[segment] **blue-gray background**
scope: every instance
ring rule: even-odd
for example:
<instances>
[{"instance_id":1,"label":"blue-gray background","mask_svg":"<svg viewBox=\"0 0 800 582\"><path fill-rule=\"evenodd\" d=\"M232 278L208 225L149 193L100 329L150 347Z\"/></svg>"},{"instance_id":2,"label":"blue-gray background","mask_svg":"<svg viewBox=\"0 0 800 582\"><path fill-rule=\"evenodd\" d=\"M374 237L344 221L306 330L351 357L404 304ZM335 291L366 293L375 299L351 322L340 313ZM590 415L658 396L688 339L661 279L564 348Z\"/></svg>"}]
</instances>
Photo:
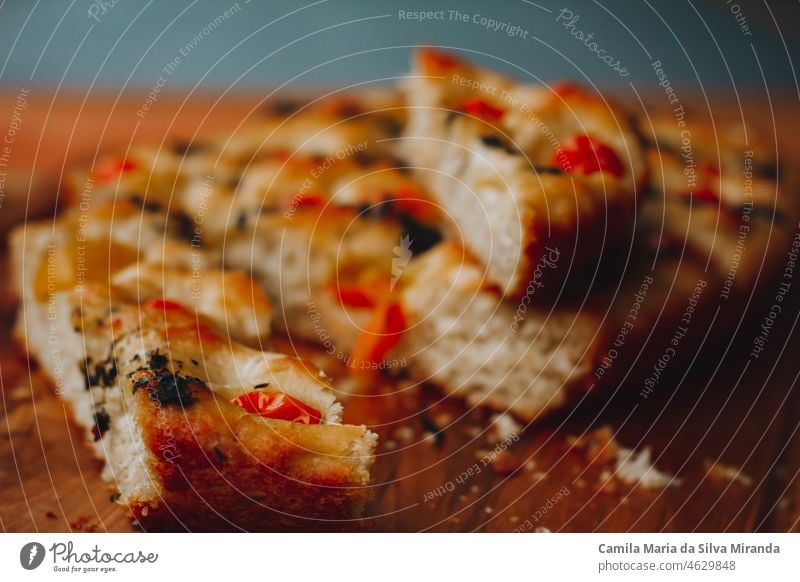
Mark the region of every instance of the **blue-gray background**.
<instances>
[{"instance_id":1,"label":"blue-gray background","mask_svg":"<svg viewBox=\"0 0 800 582\"><path fill-rule=\"evenodd\" d=\"M673 83L716 88L765 85L778 90L796 90L792 59L797 54L800 13L797 2L741 0L597 0L538 1L552 13L524 0L489 1L318 1L177 1L97 0L8 0L0 6L0 85L62 84L66 86L152 87L164 68L200 32L202 38L166 79L166 86L249 87L290 81L298 85L345 83L399 75L407 69L409 46L428 43L463 48L489 55L478 59L511 70L502 58L545 80L566 77L588 78L599 85L628 84L651 86L655 82L650 60L661 59ZM473 23L400 21L397 10L456 9L471 15L479 14L522 27L529 32L527 40L490 32ZM599 46L622 61L631 73L624 81L554 19L561 8L568 8L581 17L575 28L593 34ZM210 33L202 36L202 29L234 5L233 13ZM732 10L744 16L753 36L743 36Z\"/></svg>"}]
</instances>

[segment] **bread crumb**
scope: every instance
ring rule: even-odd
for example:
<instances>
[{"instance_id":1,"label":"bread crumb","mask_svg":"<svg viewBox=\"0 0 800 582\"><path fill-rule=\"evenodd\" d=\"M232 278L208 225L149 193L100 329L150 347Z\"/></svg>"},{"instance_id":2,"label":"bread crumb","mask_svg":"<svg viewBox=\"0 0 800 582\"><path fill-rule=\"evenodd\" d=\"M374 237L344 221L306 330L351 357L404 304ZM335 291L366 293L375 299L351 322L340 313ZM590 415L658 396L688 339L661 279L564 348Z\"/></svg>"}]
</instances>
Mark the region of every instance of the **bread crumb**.
<instances>
[{"instance_id":1,"label":"bread crumb","mask_svg":"<svg viewBox=\"0 0 800 582\"><path fill-rule=\"evenodd\" d=\"M480 489L479 489L478 485L472 485L470 488L470 492L475 493L479 492Z\"/></svg>"},{"instance_id":2,"label":"bread crumb","mask_svg":"<svg viewBox=\"0 0 800 582\"><path fill-rule=\"evenodd\" d=\"M614 433L612 429L609 425L605 425L580 437L572 436L567 437L567 442L574 448L579 449L584 451L585 456L589 463L603 465L613 463L618 455L619 446L617 442L614 438Z\"/></svg>"},{"instance_id":3,"label":"bread crumb","mask_svg":"<svg viewBox=\"0 0 800 582\"><path fill-rule=\"evenodd\" d=\"M509 519L511 523L515 523L519 522L519 517L515 515L512 515Z\"/></svg>"},{"instance_id":4,"label":"bread crumb","mask_svg":"<svg viewBox=\"0 0 800 582\"><path fill-rule=\"evenodd\" d=\"M394 439L391 439L384 441L384 448L387 450L392 450L396 449L397 445L396 441L392 440Z\"/></svg>"},{"instance_id":5,"label":"bread crumb","mask_svg":"<svg viewBox=\"0 0 800 582\"><path fill-rule=\"evenodd\" d=\"M552 533L551 530L546 527L542 526L539 526L534 529L534 533Z\"/></svg>"},{"instance_id":6,"label":"bread crumb","mask_svg":"<svg viewBox=\"0 0 800 582\"><path fill-rule=\"evenodd\" d=\"M567 438L568 443L573 447L584 451L585 456L589 463L606 467L600 474L601 487L607 491L611 491L616 488L610 482L613 477L626 484L636 484L646 489L662 489L666 487L676 487L681 485L681 480L657 469L651 462L651 451L650 447L645 447L639 452L622 447L614 437L614 432L610 426L605 425L581 437L572 436Z\"/></svg>"},{"instance_id":7,"label":"bread crumb","mask_svg":"<svg viewBox=\"0 0 800 582\"><path fill-rule=\"evenodd\" d=\"M522 427L509 413L502 413L491 416L492 426L491 424L492 440L494 443L504 441L518 435L522 428Z\"/></svg>"},{"instance_id":8,"label":"bread crumb","mask_svg":"<svg viewBox=\"0 0 800 582\"><path fill-rule=\"evenodd\" d=\"M745 487L750 487L752 484L752 478L742 472L740 468L715 462L707 458L704 462L705 467L711 477L717 480L725 480L737 483Z\"/></svg>"},{"instance_id":9,"label":"bread crumb","mask_svg":"<svg viewBox=\"0 0 800 582\"><path fill-rule=\"evenodd\" d=\"M30 398L31 394L31 390L24 386L15 386L10 392L10 400L14 401L18 401L23 400Z\"/></svg>"},{"instance_id":10,"label":"bread crumb","mask_svg":"<svg viewBox=\"0 0 800 582\"><path fill-rule=\"evenodd\" d=\"M533 471L537 466L536 462L532 459L529 459L524 465L524 469L528 471Z\"/></svg>"},{"instance_id":11,"label":"bread crumb","mask_svg":"<svg viewBox=\"0 0 800 582\"><path fill-rule=\"evenodd\" d=\"M453 418L451 414L446 412L440 412L435 416L434 421L438 426L446 426L451 423Z\"/></svg>"},{"instance_id":12,"label":"bread crumb","mask_svg":"<svg viewBox=\"0 0 800 582\"><path fill-rule=\"evenodd\" d=\"M482 460L488 458L492 453L493 452L486 449L476 449L474 453L474 458L477 460Z\"/></svg>"},{"instance_id":13,"label":"bread crumb","mask_svg":"<svg viewBox=\"0 0 800 582\"><path fill-rule=\"evenodd\" d=\"M394 437L402 443L406 444L411 442L414 437L414 433L412 429L408 426L404 426L397 429L394 433Z\"/></svg>"},{"instance_id":14,"label":"bread crumb","mask_svg":"<svg viewBox=\"0 0 800 582\"><path fill-rule=\"evenodd\" d=\"M501 475L508 475L517 469L519 465L513 454L506 450L503 450L496 454L494 458L491 462L492 469L497 473Z\"/></svg>"},{"instance_id":15,"label":"bread crumb","mask_svg":"<svg viewBox=\"0 0 800 582\"><path fill-rule=\"evenodd\" d=\"M439 436L438 438L437 433L429 432L429 431L423 433L422 437L423 441L429 444L438 444Z\"/></svg>"},{"instance_id":16,"label":"bread crumb","mask_svg":"<svg viewBox=\"0 0 800 582\"><path fill-rule=\"evenodd\" d=\"M493 509L490 507L488 506L484 508L484 512L487 514L491 514L493 513Z\"/></svg>"},{"instance_id":17,"label":"bread crumb","mask_svg":"<svg viewBox=\"0 0 800 582\"><path fill-rule=\"evenodd\" d=\"M659 471L651 462L651 451L649 447L645 447L640 453L620 447L618 451L615 476L625 483L638 485L646 489L662 489L666 487L677 487L681 485L681 480L664 472Z\"/></svg>"},{"instance_id":18,"label":"bread crumb","mask_svg":"<svg viewBox=\"0 0 800 582\"><path fill-rule=\"evenodd\" d=\"M466 433L468 437L472 438L476 438L477 437L481 434L482 430L479 426L475 425L471 425L466 429Z\"/></svg>"}]
</instances>

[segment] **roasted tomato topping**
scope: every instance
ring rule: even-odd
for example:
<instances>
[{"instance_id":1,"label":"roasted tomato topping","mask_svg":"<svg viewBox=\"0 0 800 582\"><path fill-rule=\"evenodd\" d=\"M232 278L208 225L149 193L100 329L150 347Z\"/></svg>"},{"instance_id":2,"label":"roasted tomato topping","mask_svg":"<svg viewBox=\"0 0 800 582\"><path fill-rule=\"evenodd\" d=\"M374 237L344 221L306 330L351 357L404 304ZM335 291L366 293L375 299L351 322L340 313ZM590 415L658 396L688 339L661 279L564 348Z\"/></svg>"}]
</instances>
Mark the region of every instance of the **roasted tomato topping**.
<instances>
[{"instance_id":1,"label":"roasted tomato topping","mask_svg":"<svg viewBox=\"0 0 800 582\"><path fill-rule=\"evenodd\" d=\"M575 138L572 144L563 148L561 152L555 156L555 161L564 172L574 172L579 171L586 175L598 172L607 172L616 177L621 177L624 173L624 167L616 153L609 147L592 139L588 136L582 135Z\"/></svg>"},{"instance_id":2,"label":"roasted tomato topping","mask_svg":"<svg viewBox=\"0 0 800 582\"><path fill-rule=\"evenodd\" d=\"M461 61L456 57L448 53L429 49L421 51L421 59L423 64L427 70L438 71L448 70L456 68L461 65Z\"/></svg>"},{"instance_id":3,"label":"roasted tomato topping","mask_svg":"<svg viewBox=\"0 0 800 582\"><path fill-rule=\"evenodd\" d=\"M488 120L496 121L503 117L504 111L491 105L483 99L470 99L462 104L460 108L463 111L471 115Z\"/></svg>"},{"instance_id":4,"label":"roasted tomato topping","mask_svg":"<svg viewBox=\"0 0 800 582\"><path fill-rule=\"evenodd\" d=\"M126 160L114 159L103 163L92 172L92 175L95 181L99 184L107 183L116 177L126 172L136 169L137 165L134 163Z\"/></svg>"},{"instance_id":5,"label":"roasted tomato topping","mask_svg":"<svg viewBox=\"0 0 800 582\"><path fill-rule=\"evenodd\" d=\"M319 207L324 205L326 201L324 197L320 194L312 192L300 193L297 194L286 202L286 207L294 209L313 208Z\"/></svg>"},{"instance_id":6,"label":"roasted tomato topping","mask_svg":"<svg viewBox=\"0 0 800 582\"><path fill-rule=\"evenodd\" d=\"M166 311L186 311L183 305L173 301L165 299L155 299L149 302L149 306L155 309Z\"/></svg>"},{"instance_id":7,"label":"roasted tomato topping","mask_svg":"<svg viewBox=\"0 0 800 582\"><path fill-rule=\"evenodd\" d=\"M372 293L361 285L353 284L355 285L340 285L335 288L335 292L341 304L346 307L361 308L370 308L375 306L375 300Z\"/></svg>"},{"instance_id":8,"label":"roasted tomato topping","mask_svg":"<svg viewBox=\"0 0 800 582\"><path fill-rule=\"evenodd\" d=\"M383 361L388 353L399 341L406 328L406 322L401 306L397 303L387 299L378 304L375 308L370 321L357 340L352 353L352 366L356 368L362 367L368 364L379 363Z\"/></svg>"},{"instance_id":9,"label":"roasted tomato topping","mask_svg":"<svg viewBox=\"0 0 800 582\"><path fill-rule=\"evenodd\" d=\"M291 421L303 424L319 424L321 420L321 412L284 393L276 392L266 392L258 390L234 398L230 401L248 412L266 418Z\"/></svg>"}]
</instances>

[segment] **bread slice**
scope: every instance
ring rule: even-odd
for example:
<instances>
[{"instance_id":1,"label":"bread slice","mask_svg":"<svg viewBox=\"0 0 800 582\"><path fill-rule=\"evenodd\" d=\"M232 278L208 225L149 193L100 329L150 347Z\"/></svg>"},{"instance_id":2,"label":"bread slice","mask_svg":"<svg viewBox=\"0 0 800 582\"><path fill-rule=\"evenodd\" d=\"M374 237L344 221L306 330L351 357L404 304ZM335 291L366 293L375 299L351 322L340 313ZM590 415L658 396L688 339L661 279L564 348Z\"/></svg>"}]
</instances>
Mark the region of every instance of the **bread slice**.
<instances>
[{"instance_id":1,"label":"bread slice","mask_svg":"<svg viewBox=\"0 0 800 582\"><path fill-rule=\"evenodd\" d=\"M485 270L464 249L453 243L444 243L414 261L401 279L398 300L405 318L406 329L391 356L408 362L408 370L416 379L431 382L445 391L465 398L470 405L487 407L512 413L523 419L533 420L572 401L586 388L599 350L600 317L591 311L574 308L526 309L525 313L517 312L513 303L505 300L497 288L486 284Z\"/></svg>"},{"instance_id":2,"label":"bread slice","mask_svg":"<svg viewBox=\"0 0 800 582\"><path fill-rule=\"evenodd\" d=\"M145 529L206 531L339 528L353 525L368 494L369 473L376 436L364 427L341 426L341 409L320 370L298 359L249 348L233 339L236 335L260 344L268 327L270 304L259 288L241 274L220 272L208 267L193 271L142 258L124 235L131 216L92 214L91 222L71 212L51 224L28 224L12 234L15 286L22 302L16 332L21 343L51 377L58 394L67 401L99 458L105 461L104 478L119 491L118 502L128 506L135 520ZM79 265L106 266L84 279L72 275L88 270ZM54 259L57 250L79 240L75 254L65 253ZM149 233L149 216L136 218L141 234ZM278 414L266 405L278 401ZM91 223L90 234L79 229ZM180 262L177 252L170 259Z\"/></svg>"},{"instance_id":3,"label":"bread slice","mask_svg":"<svg viewBox=\"0 0 800 582\"><path fill-rule=\"evenodd\" d=\"M642 131L647 137L647 159L652 177L650 197L640 218L666 252L691 255L724 280L723 299L746 298L755 291L756 286L771 284L782 267L800 219L797 174L793 167L776 155L775 145L751 127L747 132L741 125L729 124L717 127L718 135L711 124L695 116L686 116L681 127L672 116L656 115L641 121ZM693 137L688 143L681 134Z\"/></svg>"},{"instance_id":4,"label":"bread slice","mask_svg":"<svg viewBox=\"0 0 800 582\"><path fill-rule=\"evenodd\" d=\"M416 169L416 173L457 226L450 237L460 241L487 269L490 280L508 297L521 297L537 287L540 297L547 288L553 296L566 276L595 262L629 234L645 175L640 141L626 115L603 98L571 84L552 87L521 84L492 71L475 66L452 54L424 48L416 53L411 73L404 84L409 112L401 151ZM547 257L559 255L555 266Z\"/></svg>"}]
</instances>

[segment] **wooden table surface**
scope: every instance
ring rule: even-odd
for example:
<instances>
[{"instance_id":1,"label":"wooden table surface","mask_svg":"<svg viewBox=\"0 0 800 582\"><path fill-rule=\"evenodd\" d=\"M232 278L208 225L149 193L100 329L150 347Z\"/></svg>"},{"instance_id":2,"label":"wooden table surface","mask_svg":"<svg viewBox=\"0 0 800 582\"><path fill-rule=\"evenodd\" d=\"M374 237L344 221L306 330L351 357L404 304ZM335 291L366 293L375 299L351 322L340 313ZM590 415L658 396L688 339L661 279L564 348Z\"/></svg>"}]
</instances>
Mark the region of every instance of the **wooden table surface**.
<instances>
[{"instance_id":1,"label":"wooden table surface","mask_svg":"<svg viewBox=\"0 0 800 582\"><path fill-rule=\"evenodd\" d=\"M652 398L642 400L630 389L611 399L597 399L572 414L551 418L543 425L527 427L508 452L493 457L499 437L488 429L492 416L427 388L408 389L387 380L350 396L346 403L346 420L372 425L381 439L374 471L374 497L366 512L365 529L381 531L507 531L545 528L554 531L800 531L800 393L796 388L799 367L796 329L800 290L793 287L789 312L771 333L769 348L756 365L743 356L754 334L743 329L723 358L700 359ZM91 456L66 409L39 372L14 345L9 332L15 305L7 292L0 297L0 396L0 529L7 531L133 531L123 508L113 503L99 476L100 463ZM230 95L214 106L215 98L163 96L143 119L135 115L142 99L104 94L82 105L83 97L75 92L55 97L51 90L32 89L13 146L0 212L0 227L22 220L28 190L33 192L29 209L46 213L63 168L110 149L125 149L128 143L219 132L247 117L260 100L252 96ZM653 491L601 476L607 467L579 437L604 426L609 426L622 446L638 450L651 447L657 468L679 477L681 485ZM788 97L774 103L773 115L787 143L799 125L792 114L795 101ZM745 477L734 481L710 468L714 462L741 469ZM5 114L13 109L15 93L7 91L0 96L0 109ZM341 374L310 347L304 351L336 377ZM723 96L713 107L735 112L738 108ZM276 348L285 347L285 339L274 338ZM759 121L770 118L761 107Z\"/></svg>"}]
</instances>

